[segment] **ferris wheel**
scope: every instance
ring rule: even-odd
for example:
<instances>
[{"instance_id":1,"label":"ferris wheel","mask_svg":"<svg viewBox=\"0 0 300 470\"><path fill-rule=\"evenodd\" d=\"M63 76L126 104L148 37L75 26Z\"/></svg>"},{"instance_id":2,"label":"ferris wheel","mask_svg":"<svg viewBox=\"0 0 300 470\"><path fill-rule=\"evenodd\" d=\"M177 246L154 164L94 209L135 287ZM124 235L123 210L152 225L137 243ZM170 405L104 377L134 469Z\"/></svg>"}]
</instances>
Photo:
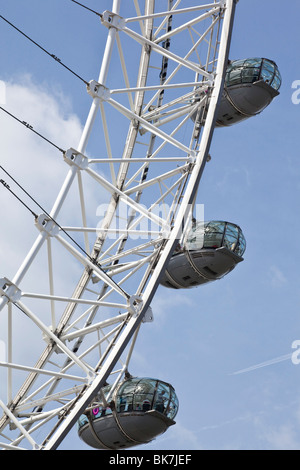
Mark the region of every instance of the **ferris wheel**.
<instances>
[{"instance_id":1,"label":"ferris wheel","mask_svg":"<svg viewBox=\"0 0 300 470\"><path fill-rule=\"evenodd\" d=\"M241 228L228 222L219 221L203 222L195 214L196 195L202 174L209 157L209 149L215 126L225 126L257 114L277 95L281 80L276 64L266 58L228 63L236 0L205 1L167 0L113 0L111 10L98 13L99 27L106 31L107 39L99 75L85 84L92 104L78 144L71 141L68 149L57 148L65 163L65 178L52 207L46 209L40 205L31 217L36 229L36 237L14 277L10 279L3 274L0 283L0 310L5 313L7 359L0 364L6 372L7 397L1 397L0 446L4 449L28 449L55 450L76 424L80 438L93 447L101 449L121 449L149 442L175 423L178 399L172 386L162 380L136 377L129 364L139 332L145 323L151 323L156 316L150 305L160 283L167 289L187 288L221 278L243 260L245 241ZM97 154L90 154L89 142L92 135L100 132L102 137ZM240 85L246 83L245 77L249 78L247 91L254 96L251 110ZM98 208L96 213L86 202L86 191L92 191ZM101 116L102 130L95 126L96 115ZM29 350L37 354L33 361L24 351ZM71 223L68 211L71 197L73 207Z\"/></svg>"}]
</instances>

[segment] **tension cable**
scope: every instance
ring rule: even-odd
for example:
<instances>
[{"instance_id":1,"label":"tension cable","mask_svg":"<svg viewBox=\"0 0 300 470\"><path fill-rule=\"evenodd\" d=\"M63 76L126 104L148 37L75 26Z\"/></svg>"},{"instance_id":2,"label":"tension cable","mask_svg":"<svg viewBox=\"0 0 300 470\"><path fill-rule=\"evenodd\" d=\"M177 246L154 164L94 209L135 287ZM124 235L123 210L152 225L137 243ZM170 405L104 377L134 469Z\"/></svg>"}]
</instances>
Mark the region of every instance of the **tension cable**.
<instances>
[{"instance_id":1,"label":"tension cable","mask_svg":"<svg viewBox=\"0 0 300 470\"><path fill-rule=\"evenodd\" d=\"M66 151L62 149L54 143L44 136L35 130L34 130L33 126L28 123L25 121L23 121L14 115L4 108L0 106L0 110L4 111L7 114L23 125L28 129L40 137L47 142L53 146L57 149L64 154L65 152Z\"/></svg>"},{"instance_id":2,"label":"tension cable","mask_svg":"<svg viewBox=\"0 0 300 470\"><path fill-rule=\"evenodd\" d=\"M87 85L90 83L84 79L70 68L63 63L56 55L51 53L31 38L21 30L18 28L16 26L1 15L0 16L1 20L2 19L16 30L22 35L30 41L48 55L61 65L78 78L82 81Z\"/></svg>"},{"instance_id":3,"label":"tension cable","mask_svg":"<svg viewBox=\"0 0 300 470\"><path fill-rule=\"evenodd\" d=\"M75 0L71 0L72 2L77 4L82 7L90 11L100 17L104 16L101 13L97 12L94 10L79 2Z\"/></svg>"},{"instance_id":4,"label":"tension cable","mask_svg":"<svg viewBox=\"0 0 300 470\"><path fill-rule=\"evenodd\" d=\"M100 267L96 261L73 239L67 231L60 226L42 206L29 194L21 184L17 182L13 176L6 170L0 165L0 168L26 195L30 200L34 202L51 221L55 223L60 230L90 259L90 261L98 267ZM9 185L1 178L0 183L7 189L8 189L11 194L24 205L37 220L38 215L32 210L30 208L23 200L12 191Z\"/></svg>"}]
</instances>

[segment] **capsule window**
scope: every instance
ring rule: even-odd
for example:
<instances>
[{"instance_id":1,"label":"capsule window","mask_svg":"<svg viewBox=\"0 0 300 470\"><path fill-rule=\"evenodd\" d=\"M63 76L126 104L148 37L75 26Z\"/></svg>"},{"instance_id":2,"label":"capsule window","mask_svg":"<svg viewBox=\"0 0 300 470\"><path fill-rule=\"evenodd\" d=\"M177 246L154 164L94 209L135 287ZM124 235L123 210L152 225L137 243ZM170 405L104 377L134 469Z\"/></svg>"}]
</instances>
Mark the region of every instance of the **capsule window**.
<instances>
[{"instance_id":1,"label":"capsule window","mask_svg":"<svg viewBox=\"0 0 300 470\"><path fill-rule=\"evenodd\" d=\"M257 81L262 80L276 90L279 90L282 80L279 70L275 62L267 59L257 58L250 59L233 61L228 66L225 78L225 82L227 86L231 86L243 83L253 83Z\"/></svg>"},{"instance_id":2,"label":"capsule window","mask_svg":"<svg viewBox=\"0 0 300 470\"><path fill-rule=\"evenodd\" d=\"M164 414L167 412L170 396L170 389L167 385L163 383L159 383L156 391L154 403L154 409L159 412Z\"/></svg>"},{"instance_id":3,"label":"capsule window","mask_svg":"<svg viewBox=\"0 0 300 470\"><path fill-rule=\"evenodd\" d=\"M193 227L188 235L187 240L185 244L185 248L190 251L195 251L204 249L225 247L239 256L243 256L246 246L246 244L244 236L240 228L236 225L231 223L220 221L212 221L204 223L198 223Z\"/></svg>"},{"instance_id":4,"label":"capsule window","mask_svg":"<svg viewBox=\"0 0 300 470\"><path fill-rule=\"evenodd\" d=\"M178 411L179 403L178 404L178 399L175 393L171 388L170 390L170 398L166 411L166 416L171 419L174 419Z\"/></svg>"},{"instance_id":5,"label":"capsule window","mask_svg":"<svg viewBox=\"0 0 300 470\"><path fill-rule=\"evenodd\" d=\"M85 425L89 423L87 416L84 414L80 416L77 422L78 428L79 429Z\"/></svg>"}]
</instances>

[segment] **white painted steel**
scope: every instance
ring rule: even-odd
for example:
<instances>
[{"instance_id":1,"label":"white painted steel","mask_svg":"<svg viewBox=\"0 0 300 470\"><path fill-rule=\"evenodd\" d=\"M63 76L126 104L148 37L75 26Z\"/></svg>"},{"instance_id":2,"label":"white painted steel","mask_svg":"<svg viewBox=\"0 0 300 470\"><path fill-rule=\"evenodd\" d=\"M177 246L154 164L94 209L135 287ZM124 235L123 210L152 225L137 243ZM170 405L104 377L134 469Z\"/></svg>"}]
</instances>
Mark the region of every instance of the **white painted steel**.
<instances>
[{"instance_id":1,"label":"white painted steel","mask_svg":"<svg viewBox=\"0 0 300 470\"><path fill-rule=\"evenodd\" d=\"M105 12L99 27L107 29L107 39L98 80L90 82L89 92L92 96L92 103L77 149L70 148L64 155L66 177L50 213L40 215L35 222L39 234L12 280L3 277L0 281L0 312L7 312L7 361L0 362L0 367L7 370L7 399L0 400L3 415L0 419L0 444L3 449L23 448L52 450L57 448L85 409L89 407L106 380L115 385L130 371L130 361L139 329L154 319L150 307L164 269L190 218L201 177L208 157L219 101L223 88L236 0L207 3L195 0L195 6L184 8L184 1L113 0L111 13ZM105 211L100 225L98 215L90 212L86 199L86 181L97 188L96 197L101 195ZM63 220L65 204L69 195L77 184L79 219L71 226ZM97 129L94 125L98 113L103 125L104 147L99 152L100 156L87 154L90 137ZM117 54L125 86L109 90L111 64ZM56 265L61 264L67 274L66 285L56 291ZM114 150L119 132L119 122L128 127L123 149ZM206 106L208 110L201 126L197 127L190 118L197 108L201 113ZM168 4L177 22L171 31L163 32L170 17ZM133 50L139 63L135 77L129 62ZM35 265L44 281L41 287L31 271ZM39 256L43 249L46 253L47 267L40 267ZM24 336L23 352L15 340L21 330ZM188 141L180 135L183 124L189 128ZM73 275L73 268L83 265L79 279ZM124 227L116 224L124 213L126 219ZM158 75L164 71L163 62L170 69L165 77ZM113 112L119 117L118 126L111 118ZM162 216L161 203L167 211ZM32 354L26 354L31 345Z\"/></svg>"}]
</instances>

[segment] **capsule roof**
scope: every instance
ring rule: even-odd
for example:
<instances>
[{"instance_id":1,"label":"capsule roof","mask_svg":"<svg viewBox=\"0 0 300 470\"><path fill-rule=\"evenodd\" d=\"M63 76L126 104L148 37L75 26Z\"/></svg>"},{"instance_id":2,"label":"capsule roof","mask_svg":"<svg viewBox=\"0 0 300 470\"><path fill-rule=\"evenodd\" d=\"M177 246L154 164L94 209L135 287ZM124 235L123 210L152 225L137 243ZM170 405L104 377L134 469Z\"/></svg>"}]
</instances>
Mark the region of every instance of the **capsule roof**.
<instances>
[{"instance_id":1,"label":"capsule roof","mask_svg":"<svg viewBox=\"0 0 300 470\"><path fill-rule=\"evenodd\" d=\"M253 83L262 80L273 88L274 90L278 91L282 83L282 79L278 67L274 61L264 58L250 58L248 59L231 61L227 68L225 79L225 83L227 87L243 83Z\"/></svg>"}]
</instances>

